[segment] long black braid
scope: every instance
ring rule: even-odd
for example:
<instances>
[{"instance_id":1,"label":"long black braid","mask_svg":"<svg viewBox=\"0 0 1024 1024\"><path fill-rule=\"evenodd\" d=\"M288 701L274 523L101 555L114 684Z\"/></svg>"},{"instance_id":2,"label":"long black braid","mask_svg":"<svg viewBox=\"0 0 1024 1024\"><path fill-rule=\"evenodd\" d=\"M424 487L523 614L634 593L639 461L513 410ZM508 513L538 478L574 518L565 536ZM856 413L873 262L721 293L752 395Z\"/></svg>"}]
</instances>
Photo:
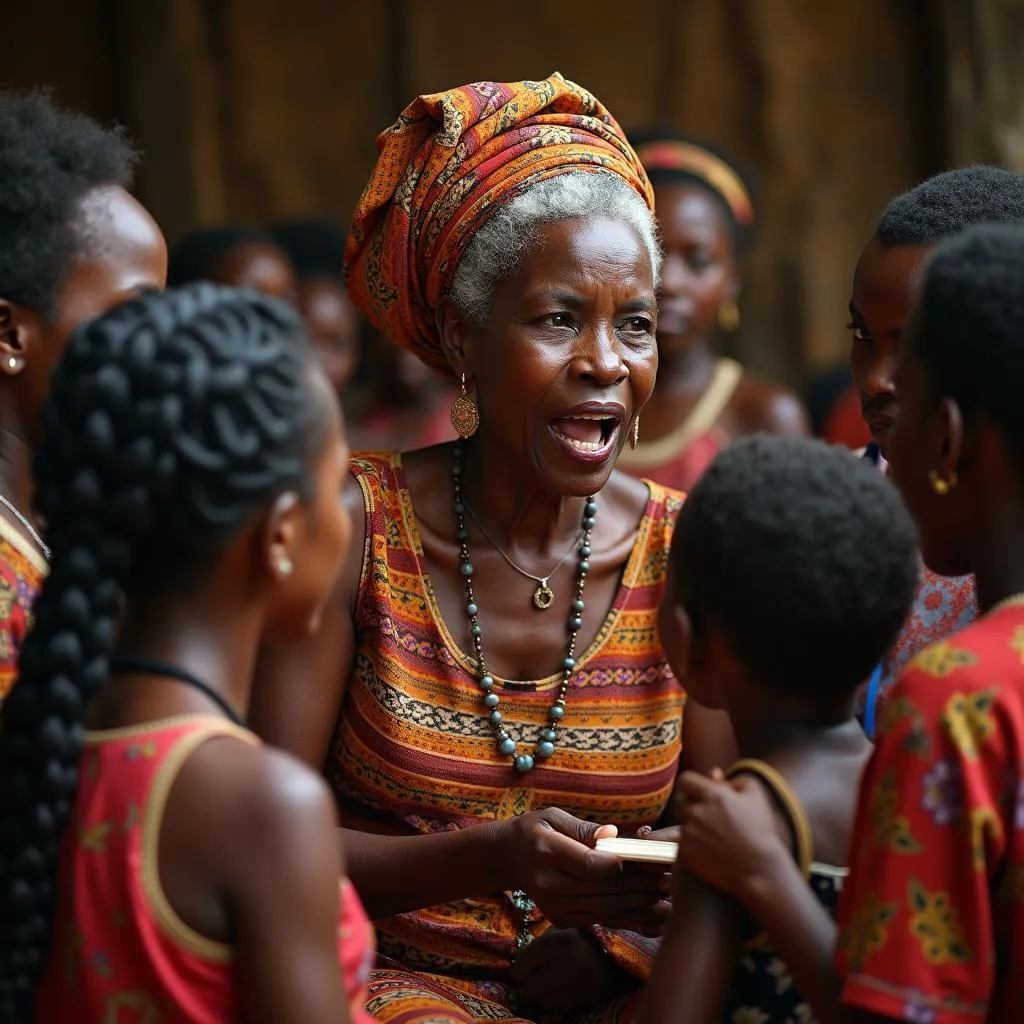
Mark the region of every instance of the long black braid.
<instances>
[{"instance_id":1,"label":"long black braid","mask_svg":"<svg viewBox=\"0 0 1024 1024\"><path fill-rule=\"evenodd\" d=\"M106 680L124 600L193 583L248 519L287 490L307 494L312 485L310 466L325 437L326 401L316 396L312 358L296 315L283 305L248 292L202 284L178 291L139 297L87 326L74 335L56 372L44 414L45 438L35 463L36 497L52 551L52 568L34 607L35 623L20 652L20 678L2 708L0 760L0 1024L21 1024L30 1019L33 989L49 949L59 848L77 788L85 706Z\"/></svg>"}]
</instances>

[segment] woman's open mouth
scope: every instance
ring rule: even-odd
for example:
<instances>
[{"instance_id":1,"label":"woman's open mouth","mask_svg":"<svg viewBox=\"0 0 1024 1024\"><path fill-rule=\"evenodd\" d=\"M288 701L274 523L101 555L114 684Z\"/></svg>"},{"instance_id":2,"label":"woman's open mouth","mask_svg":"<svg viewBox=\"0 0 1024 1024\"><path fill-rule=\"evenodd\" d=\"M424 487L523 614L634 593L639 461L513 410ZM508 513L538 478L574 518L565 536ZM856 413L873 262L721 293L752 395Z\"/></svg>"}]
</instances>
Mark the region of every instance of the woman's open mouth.
<instances>
[{"instance_id":1,"label":"woman's open mouth","mask_svg":"<svg viewBox=\"0 0 1024 1024\"><path fill-rule=\"evenodd\" d=\"M597 413L578 413L573 415L559 418L551 422L551 432L564 448L575 458L590 462L602 461L614 451L618 433L619 421L618 417Z\"/></svg>"}]
</instances>

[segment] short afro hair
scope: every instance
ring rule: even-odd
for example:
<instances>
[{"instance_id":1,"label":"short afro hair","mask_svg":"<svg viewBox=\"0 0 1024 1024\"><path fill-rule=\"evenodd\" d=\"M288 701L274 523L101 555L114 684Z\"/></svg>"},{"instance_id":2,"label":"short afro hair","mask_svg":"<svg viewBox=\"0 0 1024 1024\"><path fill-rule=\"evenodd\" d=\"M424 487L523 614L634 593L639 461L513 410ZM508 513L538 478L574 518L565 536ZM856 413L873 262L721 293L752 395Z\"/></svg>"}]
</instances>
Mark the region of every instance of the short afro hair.
<instances>
[{"instance_id":1,"label":"short afro hair","mask_svg":"<svg viewBox=\"0 0 1024 1024\"><path fill-rule=\"evenodd\" d=\"M346 241L346 235L339 226L330 221L310 219L292 221L279 225L273 232L274 239L291 261L297 278L301 282L326 279L339 283L343 281L343 269Z\"/></svg>"},{"instance_id":2,"label":"short afro hair","mask_svg":"<svg viewBox=\"0 0 1024 1024\"><path fill-rule=\"evenodd\" d=\"M878 238L887 247L907 245L929 245L962 232L979 224L1024 223L1024 176L994 166L978 165L947 171L936 175L894 198L883 213L877 227Z\"/></svg>"},{"instance_id":3,"label":"short afro hair","mask_svg":"<svg viewBox=\"0 0 1024 1024\"><path fill-rule=\"evenodd\" d=\"M906 618L918 580L917 533L895 489L875 467L846 450L811 440L760 435L737 441L720 453L693 489L681 510L671 553L675 598L687 610L697 634L708 623L723 631L735 655L759 684L776 692L828 703L855 691L890 646Z\"/></svg>"},{"instance_id":4,"label":"short afro hair","mask_svg":"<svg viewBox=\"0 0 1024 1024\"><path fill-rule=\"evenodd\" d=\"M86 116L59 110L44 91L25 94L0 94L0 298L35 311L52 320L56 314L60 293L74 258L94 244L87 224L79 218L79 203L90 190L107 184L130 188L137 156L121 127L104 127Z\"/></svg>"},{"instance_id":5,"label":"short afro hair","mask_svg":"<svg viewBox=\"0 0 1024 1024\"><path fill-rule=\"evenodd\" d=\"M909 330L910 346L923 364L936 400L946 395L956 400L968 421L981 414L1002 432L1019 465L1024 469L1024 408L1020 394L1020 382L1024 377L1024 226L989 225L977 227L939 245L929 259L919 304Z\"/></svg>"},{"instance_id":6,"label":"short afro hair","mask_svg":"<svg viewBox=\"0 0 1024 1024\"><path fill-rule=\"evenodd\" d=\"M245 245L262 245L279 248L273 237L267 232L252 228L233 226L219 226L198 229L187 236L174 247L169 258L167 283L169 287L177 287L196 282L211 280L219 262L231 251Z\"/></svg>"}]
</instances>

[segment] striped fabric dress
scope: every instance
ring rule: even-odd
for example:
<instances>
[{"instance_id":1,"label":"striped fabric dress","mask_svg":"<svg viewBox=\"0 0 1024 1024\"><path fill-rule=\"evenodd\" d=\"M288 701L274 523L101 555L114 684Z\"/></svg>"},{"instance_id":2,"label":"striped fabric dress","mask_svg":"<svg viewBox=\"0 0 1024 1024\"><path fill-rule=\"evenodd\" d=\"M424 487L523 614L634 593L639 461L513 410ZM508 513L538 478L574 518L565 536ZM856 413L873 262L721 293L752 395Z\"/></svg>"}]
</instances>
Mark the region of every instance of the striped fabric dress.
<instances>
[{"instance_id":1,"label":"striped fabric dress","mask_svg":"<svg viewBox=\"0 0 1024 1024\"><path fill-rule=\"evenodd\" d=\"M670 794L678 767L684 693L667 666L656 632L656 615L664 584L668 550L681 496L654 484L616 597L596 638L582 655L567 699L568 717L555 756L523 777L497 752L481 703L471 659L457 646L442 619L426 569L400 455L355 457L351 466L367 508L367 549L357 608L357 657L327 767L347 827L383 834L424 834L462 828L555 805L581 818L617 824L623 833L659 820ZM377 922L381 962L371 981L369 1009L382 1022L516 1020L507 974L522 917L507 893L459 901ZM502 711L514 737L534 734L544 720L559 676L515 685L499 678ZM549 925L533 910L531 933L539 936ZM611 1007L606 1015L587 1019L617 1020Z\"/></svg>"}]
</instances>

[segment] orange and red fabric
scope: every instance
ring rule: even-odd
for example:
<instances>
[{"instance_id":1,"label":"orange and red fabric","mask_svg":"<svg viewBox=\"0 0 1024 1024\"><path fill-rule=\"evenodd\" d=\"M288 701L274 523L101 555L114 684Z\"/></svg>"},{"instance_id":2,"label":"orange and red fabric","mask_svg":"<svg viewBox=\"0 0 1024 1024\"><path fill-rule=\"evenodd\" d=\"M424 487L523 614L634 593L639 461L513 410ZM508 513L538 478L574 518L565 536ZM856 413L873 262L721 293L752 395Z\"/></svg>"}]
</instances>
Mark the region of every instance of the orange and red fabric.
<instances>
[{"instance_id":1,"label":"orange and red fabric","mask_svg":"<svg viewBox=\"0 0 1024 1024\"><path fill-rule=\"evenodd\" d=\"M439 371L449 372L436 326L436 308L448 290L465 248L481 225L512 195L543 179L578 170L615 174L630 183L653 210L653 192L641 164L615 119L591 93L556 73L543 80L508 83L481 82L417 98L377 140L378 161L356 208L346 250L346 279L353 302L380 331Z\"/></svg>"}]
</instances>

